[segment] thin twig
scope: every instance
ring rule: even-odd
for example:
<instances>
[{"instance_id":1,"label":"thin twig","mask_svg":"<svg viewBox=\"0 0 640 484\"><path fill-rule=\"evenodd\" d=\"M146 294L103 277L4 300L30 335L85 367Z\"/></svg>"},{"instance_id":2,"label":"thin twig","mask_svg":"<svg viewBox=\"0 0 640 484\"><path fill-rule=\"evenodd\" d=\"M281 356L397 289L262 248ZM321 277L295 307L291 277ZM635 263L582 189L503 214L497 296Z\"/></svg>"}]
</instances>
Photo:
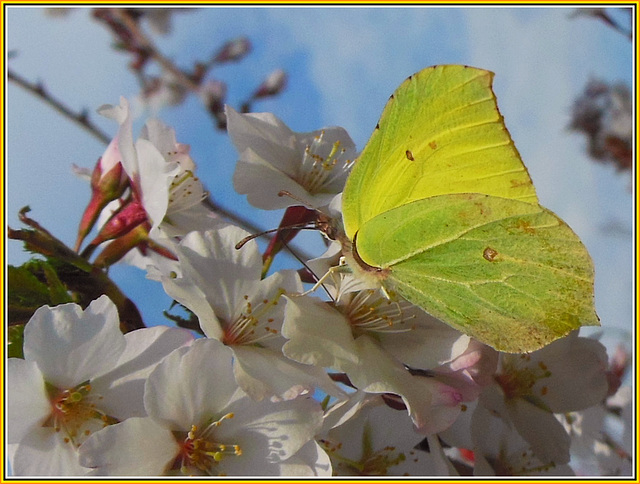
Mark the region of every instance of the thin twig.
<instances>
[{"instance_id":1,"label":"thin twig","mask_svg":"<svg viewBox=\"0 0 640 484\"><path fill-rule=\"evenodd\" d=\"M110 142L110 137L104 133L90 121L85 111L75 112L53 97L48 93L42 84L38 83L32 83L27 80L10 69L7 69L8 79L39 98L51 107L63 115L83 128L106 145Z\"/></svg>"},{"instance_id":2,"label":"thin twig","mask_svg":"<svg viewBox=\"0 0 640 484\"><path fill-rule=\"evenodd\" d=\"M127 29L138 44L143 46L153 59L157 61L161 66L174 75L180 84L193 92L197 92L199 88L198 83L180 69L169 59L159 52L151 40L142 30L137 22L123 9L112 9L112 11ZM41 84L33 84L9 70L7 75L10 79L37 96L66 117L79 124L105 144L108 144L111 138L103 133L89 121L86 113L76 113L57 100L51 97ZM264 230L238 214L223 207L216 203L209 197L205 201L211 210L237 225L254 234L262 234L258 237L267 238L268 234L263 234ZM295 246L294 249L301 258L308 260L312 257Z\"/></svg>"},{"instance_id":3,"label":"thin twig","mask_svg":"<svg viewBox=\"0 0 640 484\"><path fill-rule=\"evenodd\" d=\"M138 23L126 11L126 9L112 9L117 18L126 26L132 36L136 39L137 43L143 46L149 53L151 57L155 60L165 69L173 74L179 83L193 92L197 92L199 88L198 83L193 80L180 69L169 59L164 56L155 46L152 41L140 28Z\"/></svg>"}]
</instances>

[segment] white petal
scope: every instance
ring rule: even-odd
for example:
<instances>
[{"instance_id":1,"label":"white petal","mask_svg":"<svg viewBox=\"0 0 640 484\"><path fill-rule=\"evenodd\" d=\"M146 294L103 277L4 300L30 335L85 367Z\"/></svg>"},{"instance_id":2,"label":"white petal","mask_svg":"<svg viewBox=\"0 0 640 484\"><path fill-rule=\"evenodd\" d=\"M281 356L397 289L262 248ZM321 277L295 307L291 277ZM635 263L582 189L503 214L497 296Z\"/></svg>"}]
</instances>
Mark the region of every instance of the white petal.
<instances>
[{"instance_id":1,"label":"white petal","mask_svg":"<svg viewBox=\"0 0 640 484\"><path fill-rule=\"evenodd\" d=\"M301 364L287 358L281 353L270 349L251 346L234 346L233 349L235 358L233 367L235 378L241 388L255 400L261 400L268 397L291 399L305 393L312 392L314 388L318 388L329 394L338 396L343 394L327 375L322 368L314 366Z\"/></svg>"},{"instance_id":2,"label":"white petal","mask_svg":"<svg viewBox=\"0 0 640 484\"><path fill-rule=\"evenodd\" d=\"M63 476L81 476L87 473L88 469L81 467L78 461L78 453L72 444L64 443L60 432L55 432L52 427L40 427L31 431L16 448L11 464L13 473L17 476L44 476L48 477Z\"/></svg>"},{"instance_id":3,"label":"white petal","mask_svg":"<svg viewBox=\"0 0 640 484\"><path fill-rule=\"evenodd\" d=\"M540 350L531 354L530 366L544 364L551 375L547 378L539 378L531 391L543 400L553 412L560 413L581 410L600 403L605 397L608 390L608 384L606 375L607 363L606 350L602 344L590 338L576 337L572 335L555 342Z\"/></svg>"},{"instance_id":4,"label":"white petal","mask_svg":"<svg viewBox=\"0 0 640 484\"><path fill-rule=\"evenodd\" d=\"M135 144L135 148L137 153L140 178L139 177L143 205L153 224L152 230L161 224L166 214L169 201L169 188L175 176L179 170L178 164L174 162L168 162L149 140L138 139Z\"/></svg>"},{"instance_id":5,"label":"white petal","mask_svg":"<svg viewBox=\"0 0 640 484\"><path fill-rule=\"evenodd\" d=\"M407 309L407 317L416 316L409 322L416 327L410 331L395 333L381 333L381 345L390 353L405 364L413 368L430 369L450 361L454 359L464 352L468 346L470 338L455 330L417 308Z\"/></svg>"},{"instance_id":6,"label":"white petal","mask_svg":"<svg viewBox=\"0 0 640 484\"><path fill-rule=\"evenodd\" d=\"M44 379L36 363L16 358L8 358L7 363L7 424L7 442L12 443L18 443L31 429L41 426L48 417L51 411L51 406L46 392Z\"/></svg>"},{"instance_id":7,"label":"white petal","mask_svg":"<svg viewBox=\"0 0 640 484\"><path fill-rule=\"evenodd\" d=\"M311 441L306 444L295 454L280 465L280 475L285 476L294 476L305 477L320 476L327 477L332 475L332 468L330 459L326 452L314 441Z\"/></svg>"},{"instance_id":8,"label":"white petal","mask_svg":"<svg viewBox=\"0 0 640 484\"><path fill-rule=\"evenodd\" d=\"M358 351L352 333L350 325L345 316L325 302L315 298L303 296L299 297L284 297L287 300L282 335L289 340L284 345L282 349L286 356L301 363L345 371L348 365L358 364Z\"/></svg>"},{"instance_id":9,"label":"white petal","mask_svg":"<svg viewBox=\"0 0 640 484\"><path fill-rule=\"evenodd\" d=\"M92 381L92 389L103 396L100 402L101 410L121 420L136 416L141 417L146 415L143 402L144 386L147 377L159 362L173 350L193 342L193 337L190 332L184 329L157 326L155 327L138 329L124 335L127 345L114 370Z\"/></svg>"},{"instance_id":10,"label":"white petal","mask_svg":"<svg viewBox=\"0 0 640 484\"><path fill-rule=\"evenodd\" d=\"M569 463L570 438L563 427L557 420L554 415L520 398L516 398L507 403L507 410L512 421L519 434L528 442L535 455L544 463L553 462L557 465Z\"/></svg>"},{"instance_id":11,"label":"white petal","mask_svg":"<svg viewBox=\"0 0 640 484\"><path fill-rule=\"evenodd\" d=\"M323 427L320 433L324 435L333 428L343 424L358 414L363 406L368 405L372 399L377 399L379 395L372 395L360 390L350 393L347 399L334 403L325 413L323 421Z\"/></svg>"},{"instance_id":12,"label":"white petal","mask_svg":"<svg viewBox=\"0 0 640 484\"><path fill-rule=\"evenodd\" d=\"M168 208L168 213L159 229L166 235L174 237L182 237L190 232L195 231L203 232L214 229L218 229L229 224L225 221L216 213L202 202L185 209L181 209L175 212L171 205ZM202 198L204 199L205 195L203 190Z\"/></svg>"},{"instance_id":13,"label":"white petal","mask_svg":"<svg viewBox=\"0 0 640 484\"><path fill-rule=\"evenodd\" d=\"M149 377L145 387L144 404L149 415L173 430L189 431L192 425L200 425L219 413L238 389L233 376L231 364L232 354L228 348L215 339L201 339L196 341L189 347L177 349L164 359L154 370Z\"/></svg>"},{"instance_id":14,"label":"white petal","mask_svg":"<svg viewBox=\"0 0 640 484\"><path fill-rule=\"evenodd\" d=\"M119 124L123 124L129 115L129 106L128 102L125 98L121 96L119 102L121 103L118 105L111 105L107 104L100 106L97 110L98 113L104 116L115 120Z\"/></svg>"},{"instance_id":15,"label":"white petal","mask_svg":"<svg viewBox=\"0 0 640 484\"><path fill-rule=\"evenodd\" d=\"M46 381L60 388L70 388L100 375L112 369L126 346L125 339L119 328L119 319L116 306L105 296L101 296L90 304L84 312L77 304L65 304L52 308L45 306L38 309L25 327L24 355L26 360L35 361L44 375Z\"/></svg>"},{"instance_id":16,"label":"white petal","mask_svg":"<svg viewBox=\"0 0 640 484\"><path fill-rule=\"evenodd\" d=\"M153 118L146 121L146 122L141 132L140 138L150 141L161 154L166 158L169 153L175 152L178 146L174 129L167 125L157 118ZM195 165L190 165L183 168L187 169L193 169Z\"/></svg>"},{"instance_id":17,"label":"white petal","mask_svg":"<svg viewBox=\"0 0 640 484\"><path fill-rule=\"evenodd\" d=\"M123 97L121 97L119 106L107 105L102 106L97 110L100 114L115 120L120 125L117 136L119 153L120 151L122 165L125 171L134 182L138 184L139 178L139 172L137 155L134 146L134 142L132 130L132 121L128 101Z\"/></svg>"},{"instance_id":18,"label":"white petal","mask_svg":"<svg viewBox=\"0 0 640 484\"><path fill-rule=\"evenodd\" d=\"M461 412L452 425L447 429L438 434L444 442L450 446L466 449L472 449L474 445L471 439L471 435L470 431L471 427L471 422L478 400L470 402L465 402L461 407Z\"/></svg>"},{"instance_id":19,"label":"white petal","mask_svg":"<svg viewBox=\"0 0 640 484\"><path fill-rule=\"evenodd\" d=\"M235 306L255 283L260 280L262 262L256 241L250 241L240 250L236 250L234 246L249 234L238 227L230 225L217 230L208 231L204 233L192 232L185 237L177 250L182 270L182 278L163 280L163 285L168 294L192 310L199 318L207 336L220 338L220 329L208 322L211 317L212 309L219 318L228 321L235 317ZM191 286L198 288L193 297L188 297ZM206 299L202 301L202 294Z\"/></svg>"},{"instance_id":20,"label":"white petal","mask_svg":"<svg viewBox=\"0 0 640 484\"><path fill-rule=\"evenodd\" d=\"M295 142L295 134L280 120L271 113L258 113L240 114L229 106L225 106L228 130L229 135L241 157L247 149L253 150L257 155L257 159L264 160L264 164L271 164L281 172L287 175L294 175L298 158L298 153Z\"/></svg>"},{"instance_id":21,"label":"white petal","mask_svg":"<svg viewBox=\"0 0 640 484\"><path fill-rule=\"evenodd\" d=\"M280 463L290 458L312 439L322 424L322 411L319 403L310 398L303 397L293 400L278 402L263 401L257 403L246 396L232 402L225 411L234 413L233 418L224 421L215 431L216 440L223 443L233 443L241 446L242 456L225 458L220 463L220 468L230 475L261 475L260 465L266 466L270 463Z\"/></svg>"},{"instance_id":22,"label":"white petal","mask_svg":"<svg viewBox=\"0 0 640 484\"><path fill-rule=\"evenodd\" d=\"M252 206L265 210L271 210L282 209L292 205L300 205L299 199L310 206L314 205L312 201L313 197L298 183L290 177L274 168L272 165L264 163L253 150L249 149L244 152L241 159L237 163L233 178L234 189L239 193L247 195L247 200ZM279 196L280 191L286 191L292 194L294 198L286 196Z\"/></svg>"},{"instance_id":23,"label":"white petal","mask_svg":"<svg viewBox=\"0 0 640 484\"><path fill-rule=\"evenodd\" d=\"M165 292L175 300L189 309L197 316L201 328L207 337L221 340L224 336L222 324L218 319L210 302L202 287L207 287L200 276L193 269L183 256L179 268L188 274L186 277L178 276L174 278L170 274L171 271L175 272L171 266L165 265L155 268L162 272L160 276Z\"/></svg>"},{"instance_id":24,"label":"white petal","mask_svg":"<svg viewBox=\"0 0 640 484\"><path fill-rule=\"evenodd\" d=\"M91 475L110 476L161 476L173 462L180 449L171 431L159 425L150 418L130 418L123 422L115 425L109 426L94 434L80 447L79 458L81 464L86 467L95 469Z\"/></svg>"},{"instance_id":25,"label":"white petal","mask_svg":"<svg viewBox=\"0 0 640 484\"><path fill-rule=\"evenodd\" d=\"M393 393L401 396L414 423L422 433L433 433L446 429L455 419L460 411L460 405L461 395L453 389L431 378L416 376L411 375L400 362L392 358L367 336L360 336L356 341L359 348L360 363L347 372L351 380L357 388L370 393Z\"/></svg>"}]
</instances>

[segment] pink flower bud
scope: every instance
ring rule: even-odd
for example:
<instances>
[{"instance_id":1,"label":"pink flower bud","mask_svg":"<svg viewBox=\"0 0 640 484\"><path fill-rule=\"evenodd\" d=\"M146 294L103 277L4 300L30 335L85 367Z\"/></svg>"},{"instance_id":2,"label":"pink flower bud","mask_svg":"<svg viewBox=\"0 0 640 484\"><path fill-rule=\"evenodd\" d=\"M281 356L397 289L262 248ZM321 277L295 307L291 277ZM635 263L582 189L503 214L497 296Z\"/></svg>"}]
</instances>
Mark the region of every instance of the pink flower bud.
<instances>
[{"instance_id":1,"label":"pink flower bud","mask_svg":"<svg viewBox=\"0 0 640 484\"><path fill-rule=\"evenodd\" d=\"M111 142L103 155L98 161L91 175L91 184L92 194L91 199L84 212L78 228L78 233L75 249L77 252L83 240L93 227L101 212L106 206L110 202L117 199L122 195L129 184L129 179L121 164L121 159L118 147L118 139L116 136Z\"/></svg>"},{"instance_id":2,"label":"pink flower bud","mask_svg":"<svg viewBox=\"0 0 640 484\"><path fill-rule=\"evenodd\" d=\"M251 42L245 37L239 37L228 42L223 45L213 58L213 63L220 63L241 60L251 49Z\"/></svg>"},{"instance_id":3,"label":"pink flower bud","mask_svg":"<svg viewBox=\"0 0 640 484\"><path fill-rule=\"evenodd\" d=\"M139 250L145 255L148 250L152 250L157 253L172 260L177 260L177 258L171 251L150 239L149 232L151 227L148 222L143 222L122 236L107 245L94 262L95 266L102 268L110 266L117 262L131 250L135 248Z\"/></svg>"},{"instance_id":4,"label":"pink flower bud","mask_svg":"<svg viewBox=\"0 0 640 484\"><path fill-rule=\"evenodd\" d=\"M108 244L102 251L94 261L94 265L101 268L107 267L114 264L127 254L131 250L140 244L144 242L148 235L148 229L144 225L146 224L140 224L127 233Z\"/></svg>"},{"instance_id":5,"label":"pink flower bud","mask_svg":"<svg viewBox=\"0 0 640 484\"><path fill-rule=\"evenodd\" d=\"M252 96L254 99L266 97L275 95L281 92L286 87L287 79L287 75L285 71L281 69L277 69L270 74L269 75L258 88Z\"/></svg>"},{"instance_id":6,"label":"pink flower bud","mask_svg":"<svg viewBox=\"0 0 640 484\"><path fill-rule=\"evenodd\" d=\"M226 124L226 117L224 113L224 102L226 95L227 87L224 82L212 79L207 81L204 85L201 86L199 93L204 104L213 118L217 121L218 127L222 129Z\"/></svg>"},{"instance_id":7,"label":"pink flower bud","mask_svg":"<svg viewBox=\"0 0 640 484\"><path fill-rule=\"evenodd\" d=\"M221 81L211 79L202 85L199 92L201 98L209 110L212 111L214 107L220 106L223 107L223 102L226 96L227 87L225 83ZM221 110L220 108L215 110Z\"/></svg>"},{"instance_id":8,"label":"pink flower bud","mask_svg":"<svg viewBox=\"0 0 640 484\"><path fill-rule=\"evenodd\" d=\"M98 245L106 241L124 236L126 234L141 224L148 221L148 217L144 208L140 202L136 200L131 200L118 210L101 229L99 233L96 237L89 245L94 248Z\"/></svg>"}]
</instances>

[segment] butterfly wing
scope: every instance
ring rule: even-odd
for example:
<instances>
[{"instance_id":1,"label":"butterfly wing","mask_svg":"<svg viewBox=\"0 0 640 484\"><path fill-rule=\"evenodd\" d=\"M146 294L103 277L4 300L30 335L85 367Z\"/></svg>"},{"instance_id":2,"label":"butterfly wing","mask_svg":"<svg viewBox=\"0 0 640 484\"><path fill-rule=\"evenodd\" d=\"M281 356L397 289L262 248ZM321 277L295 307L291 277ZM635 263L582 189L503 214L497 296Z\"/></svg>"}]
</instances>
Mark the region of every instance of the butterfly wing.
<instances>
[{"instance_id":1,"label":"butterfly wing","mask_svg":"<svg viewBox=\"0 0 640 484\"><path fill-rule=\"evenodd\" d=\"M390 98L370 139L357 160L346 184L343 194L343 216L346 234L351 240L363 223L381 213L412 201L448 193L480 193L537 203L537 197L528 173L503 122L492 88L493 73L466 66L442 65L427 68L406 79Z\"/></svg>"},{"instance_id":2,"label":"butterfly wing","mask_svg":"<svg viewBox=\"0 0 640 484\"><path fill-rule=\"evenodd\" d=\"M573 330L585 325L600 325L594 307L594 272L592 262L587 250L570 228L553 213L536 204L480 194L448 194L415 201L387 211L366 222L357 233L356 248L359 257L369 265L385 269L384 285L453 327L499 350L509 352L528 352L538 349Z\"/></svg>"}]
</instances>

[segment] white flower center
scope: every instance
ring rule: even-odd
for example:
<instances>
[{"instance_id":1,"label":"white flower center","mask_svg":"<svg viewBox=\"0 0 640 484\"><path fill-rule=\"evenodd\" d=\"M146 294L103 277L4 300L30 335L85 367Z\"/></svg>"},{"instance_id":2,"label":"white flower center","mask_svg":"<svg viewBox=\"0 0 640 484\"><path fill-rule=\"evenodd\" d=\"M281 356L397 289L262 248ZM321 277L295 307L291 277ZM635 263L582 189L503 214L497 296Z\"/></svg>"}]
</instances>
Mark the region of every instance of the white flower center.
<instances>
[{"instance_id":1,"label":"white flower center","mask_svg":"<svg viewBox=\"0 0 640 484\"><path fill-rule=\"evenodd\" d=\"M530 361L530 355L523 354L516 356L505 356L503 362L503 367L501 372L495 376L495 379L501 387L507 399L534 396L538 396L533 394L533 387L540 379L549 378L552 374L547 367L541 360L535 368L530 366L520 367L518 360ZM547 387L543 386L540 390L540 396L544 396L547 391Z\"/></svg>"},{"instance_id":2,"label":"white flower center","mask_svg":"<svg viewBox=\"0 0 640 484\"><path fill-rule=\"evenodd\" d=\"M279 330L274 325L275 320L270 316L274 307L278 305L278 301L285 292L282 288L270 299L265 299L254 305L249 299L249 295L244 295L244 304L235 320L225 326L223 341L226 345L259 345L267 339L273 338L280 334Z\"/></svg>"},{"instance_id":3,"label":"white flower center","mask_svg":"<svg viewBox=\"0 0 640 484\"><path fill-rule=\"evenodd\" d=\"M310 193L314 194L326 192L330 186L340 180L345 179L353 164L353 160L346 157L347 150L341 147L340 140L330 144L324 140L324 130L319 135L315 137L311 145L306 146L303 157L300 174L300 179L296 180L301 185Z\"/></svg>"},{"instance_id":4,"label":"white flower center","mask_svg":"<svg viewBox=\"0 0 640 484\"><path fill-rule=\"evenodd\" d=\"M86 382L74 388L61 390L49 385L48 390L50 395L51 413L48 419L44 423L43 427L53 427L56 432L60 432L65 443L70 443L78 448L90 434L108 425L118 423L117 419L108 416L98 408L97 404L103 397L92 391L90 383Z\"/></svg>"},{"instance_id":5,"label":"white flower center","mask_svg":"<svg viewBox=\"0 0 640 484\"><path fill-rule=\"evenodd\" d=\"M242 456L242 451L239 445L235 444L221 443L215 439L216 428L222 424L224 420L234 418L234 413L228 413L219 419L208 423L204 428L200 429L195 425L192 425L191 430L185 435L177 437L180 447L180 451L173 468L180 468L181 474L190 475L195 471L203 473L205 475L223 475L217 467L224 458L232 456Z\"/></svg>"},{"instance_id":6,"label":"white flower center","mask_svg":"<svg viewBox=\"0 0 640 484\"><path fill-rule=\"evenodd\" d=\"M414 329L414 325L407 323L414 317L405 315L403 309L409 307L409 303L393 301L381 296L379 292L373 289L369 289L354 293L349 302L342 310L347 317L355 333L360 334L365 332L384 333L406 332Z\"/></svg>"}]
</instances>

